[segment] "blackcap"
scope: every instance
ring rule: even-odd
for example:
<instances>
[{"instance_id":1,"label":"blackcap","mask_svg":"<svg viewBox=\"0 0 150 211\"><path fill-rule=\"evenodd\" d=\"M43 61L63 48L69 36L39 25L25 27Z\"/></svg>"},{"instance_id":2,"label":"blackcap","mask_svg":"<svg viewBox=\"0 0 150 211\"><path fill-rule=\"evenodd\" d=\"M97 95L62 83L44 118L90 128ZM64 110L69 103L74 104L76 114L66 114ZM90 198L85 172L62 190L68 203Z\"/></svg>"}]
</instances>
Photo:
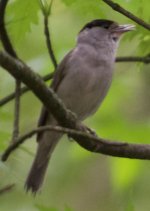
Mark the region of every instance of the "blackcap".
<instances>
[{"instance_id":1,"label":"blackcap","mask_svg":"<svg viewBox=\"0 0 150 211\"><path fill-rule=\"evenodd\" d=\"M121 35L129 31L134 29L134 25L119 25L113 21L109 20L93 20L85 25L78 34L77 43L74 49L67 54L58 66L53 79L51 87L68 108L76 114L79 121L83 121L89 116L96 112L106 95L111 84L115 60L116 52ZM26 189L36 193L42 185L51 155L56 145L62 136L62 133L51 131L46 131L41 133L37 136L38 146L36 155L25 185ZM55 126L59 124L49 112L43 107L38 126L51 125Z\"/></svg>"}]
</instances>

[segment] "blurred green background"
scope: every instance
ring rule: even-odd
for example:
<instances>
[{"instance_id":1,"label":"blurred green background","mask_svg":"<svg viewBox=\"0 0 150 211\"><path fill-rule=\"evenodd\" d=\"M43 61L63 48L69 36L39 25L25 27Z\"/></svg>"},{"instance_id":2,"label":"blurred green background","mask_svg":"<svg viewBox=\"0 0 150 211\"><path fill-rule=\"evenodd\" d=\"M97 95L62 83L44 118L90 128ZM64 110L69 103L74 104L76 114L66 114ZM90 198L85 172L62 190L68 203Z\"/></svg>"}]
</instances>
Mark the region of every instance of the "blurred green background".
<instances>
[{"instance_id":1,"label":"blurred green background","mask_svg":"<svg viewBox=\"0 0 150 211\"><path fill-rule=\"evenodd\" d=\"M35 137L29 140L13 153L5 163L0 162L0 189L8 184L15 183L15 187L10 191L0 196L0 211L23 211L27 210L32 211L134 211L146 211L150 210L150 162L110 157L99 154L90 153L83 149L75 142L70 142L65 135L53 154L49 167L46 179L41 192L35 197L30 194L26 194L24 190L24 183L32 162L35 153L36 147ZM114 140L120 140L130 142L145 143L149 143L150 137L150 65L146 65L137 63L117 63L114 69L116 69L112 86L107 97L99 110L92 118L88 119L85 123L96 131L100 136ZM38 2L35 0L18 1L20 0L10 0L7 10L6 17L6 24L11 40L21 58L37 72L41 75L54 71L48 54L43 33L43 19ZM93 19L102 18L112 19L120 23L134 23L120 14L114 11L100 0L54 0L50 20L50 29L52 37L52 42L57 60L60 61L69 50L75 46L76 38L77 34L85 23ZM150 35L148 31L137 25L137 30L124 36L121 42L118 52L118 56L125 56L134 55L143 56L149 53L150 49ZM36 126L41 106L41 104L30 91L21 98L21 133L28 131ZM14 101L0 108L0 152L2 153L9 143L12 131L13 121ZM118 0L117 2L145 21L150 22L149 4L149 0ZM0 72L0 99L4 97L14 90L14 80L7 72L1 69Z\"/></svg>"}]
</instances>

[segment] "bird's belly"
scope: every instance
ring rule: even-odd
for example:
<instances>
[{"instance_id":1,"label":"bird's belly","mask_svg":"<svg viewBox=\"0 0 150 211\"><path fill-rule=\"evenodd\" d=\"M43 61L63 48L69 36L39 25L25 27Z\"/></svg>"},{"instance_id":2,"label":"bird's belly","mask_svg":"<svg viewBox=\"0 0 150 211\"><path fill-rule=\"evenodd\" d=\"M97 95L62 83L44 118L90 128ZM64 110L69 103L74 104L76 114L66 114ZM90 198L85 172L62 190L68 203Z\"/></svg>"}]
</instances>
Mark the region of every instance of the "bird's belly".
<instances>
[{"instance_id":1,"label":"bird's belly","mask_svg":"<svg viewBox=\"0 0 150 211\"><path fill-rule=\"evenodd\" d=\"M72 76L66 80L65 85L61 84L60 91L58 94L65 104L67 108L68 108L72 111L77 114L77 116L80 120L84 120L84 119L92 114L96 111L106 95L108 90L111 83L112 74L111 71L107 72L100 72L94 71L96 72L88 73L86 72L82 74L81 72Z\"/></svg>"},{"instance_id":2,"label":"bird's belly","mask_svg":"<svg viewBox=\"0 0 150 211\"><path fill-rule=\"evenodd\" d=\"M73 106L72 109L80 118L82 120L96 112L98 108L102 102L107 93L108 89L109 89L110 83L112 81L108 80L102 81L100 79L95 81L95 84L87 86L85 90L84 89L82 93L82 91L78 90L80 93L79 101L79 105L77 108ZM77 96L76 100L78 98Z\"/></svg>"}]
</instances>

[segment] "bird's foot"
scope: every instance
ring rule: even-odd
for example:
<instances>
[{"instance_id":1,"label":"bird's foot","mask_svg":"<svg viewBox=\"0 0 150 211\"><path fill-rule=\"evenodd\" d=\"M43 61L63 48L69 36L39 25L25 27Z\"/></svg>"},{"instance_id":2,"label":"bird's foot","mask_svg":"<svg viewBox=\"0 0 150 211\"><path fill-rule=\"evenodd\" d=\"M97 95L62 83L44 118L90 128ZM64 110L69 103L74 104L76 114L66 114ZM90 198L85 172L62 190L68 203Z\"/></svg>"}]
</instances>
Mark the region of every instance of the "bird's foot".
<instances>
[{"instance_id":1,"label":"bird's foot","mask_svg":"<svg viewBox=\"0 0 150 211\"><path fill-rule=\"evenodd\" d=\"M97 135L95 131L96 130L94 130L90 128L85 125L82 125L83 131L84 131L96 137L97 137Z\"/></svg>"}]
</instances>

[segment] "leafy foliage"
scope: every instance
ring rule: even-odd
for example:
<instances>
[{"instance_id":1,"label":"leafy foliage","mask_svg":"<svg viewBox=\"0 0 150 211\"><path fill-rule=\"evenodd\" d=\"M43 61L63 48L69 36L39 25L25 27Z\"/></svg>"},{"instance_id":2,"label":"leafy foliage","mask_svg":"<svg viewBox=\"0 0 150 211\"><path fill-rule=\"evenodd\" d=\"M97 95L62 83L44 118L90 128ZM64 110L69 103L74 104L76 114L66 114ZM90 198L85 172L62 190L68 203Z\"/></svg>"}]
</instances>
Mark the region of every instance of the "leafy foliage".
<instances>
[{"instance_id":1,"label":"leafy foliage","mask_svg":"<svg viewBox=\"0 0 150 211\"><path fill-rule=\"evenodd\" d=\"M31 31L32 24L38 24L38 12L40 8L38 2L38 0L34 0L30 1L31 0L22 1L16 0L14 1L8 5L8 7L6 15L6 25L8 29L10 35L13 40L17 41L20 39L24 39L24 37L26 34L26 33Z\"/></svg>"},{"instance_id":2,"label":"leafy foliage","mask_svg":"<svg viewBox=\"0 0 150 211\"><path fill-rule=\"evenodd\" d=\"M86 0L88 1L72 0L62 0L62 2L79 15L82 19L86 17L87 18L93 18L93 13L96 18L109 18L109 12L113 15L112 9L107 7L103 3L98 0L92 0L94 1ZM146 1L140 0L121 0L117 1L117 3L137 16L142 19L148 22L150 22L149 4L149 0L144 0ZM150 40L150 36L149 31L140 26L137 25L137 31L128 34L125 39L131 41L136 38L139 39L139 47L137 53L137 55L145 55L149 53L149 48L146 46L149 46ZM117 14L119 15L115 17L118 17L123 18L122 14ZM128 18L124 18L126 22L126 20ZM127 21L130 22L129 18ZM118 21L118 19L115 20Z\"/></svg>"},{"instance_id":3,"label":"leafy foliage","mask_svg":"<svg viewBox=\"0 0 150 211\"><path fill-rule=\"evenodd\" d=\"M138 17L149 23L150 23L149 3L149 0L127 0L121 1L123 0L118 0L117 3L119 4L127 10L128 10L134 14ZM144 54L145 55L149 53L149 49L148 47L150 43L150 35L149 31L142 27L137 25L137 30L133 33L127 34L129 35L125 38L134 39L137 37L139 38L139 48L137 52L137 54L142 55Z\"/></svg>"},{"instance_id":4,"label":"leafy foliage","mask_svg":"<svg viewBox=\"0 0 150 211\"><path fill-rule=\"evenodd\" d=\"M70 9L77 14L83 19L87 18L88 19L94 18L94 16L98 18L98 17L100 18L104 18L105 15L104 15L102 3L98 0L92 0L94 1L88 0L84 1L76 0L62 0L64 4L68 6L69 8ZM84 10L84 14L83 12Z\"/></svg>"},{"instance_id":5,"label":"leafy foliage","mask_svg":"<svg viewBox=\"0 0 150 211\"><path fill-rule=\"evenodd\" d=\"M64 205L68 204L76 210L98 211L103 210L108 211L113 210L118 211L122 210L127 211L132 211L149 210L149 200L150 190L149 186L150 168L150 163L145 161L130 161L129 159L111 158L107 158L104 156L91 154L74 143L67 142L65 136L65 140L61 142L55 152L51 162L46 181L41 194L34 198L28 195L23 192L23 184L32 161L36 146L33 139L24 144L22 148L17 150L10 158L6 164L0 163L0 176L2 187L5 179L7 185L11 181L16 182L16 189L12 192L0 198L1 210L6 211L10 210L53 211L59 211L58 204L62 211L72 211L72 209ZM87 124L94 128L99 135L111 139L125 140L131 142L149 143L150 133L149 126L150 124L148 112L149 112L149 79L149 65L146 71L139 71L141 66L134 64L121 63L116 65L116 74L114 78L113 84L108 96L100 109L93 118L87 120ZM112 19L122 23L128 23L133 22L122 15L116 12L99 0L53 0L54 2L52 9L50 27L55 43L59 45L56 49L56 53L62 58L68 49L72 49L75 35L71 33L74 30L76 34L80 30L80 26L92 19L103 18ZM42 52L46 52L44 40L44 35L39 36L39 32L43 26L40 21L39 11L41 10L38 0L27 0L23 1L13 0L9 3L6 15L6 25L10 36L13 41L15 48L19 40L23 40L19 48L27 58L30 53L34 54L34 58L28 62L35 70L40 69L41 75L49 72L49 57ZM118 55L144 55L149 53L150 39L150 33L142 27L137 25L137 30L131 33L126 34L122 40ZM32 93L22 96L21 115L21 133L27 131L36 125L37 117L41 106ZM0 148L1 154L9 142L12 129L13 113L13 103L9 103L5 108L0 110ZM149 0L118 0L117 3L144 20L150 23ZM3 97L13 90L14 82L4 71L0 71L0 97ZM138 110L141 106L143 117ZM132 191L134 197L129 196ZM38 27L32 27L38 24ZM137 118L141 116L140 120Z\"/></svg>"}]
</instances>

